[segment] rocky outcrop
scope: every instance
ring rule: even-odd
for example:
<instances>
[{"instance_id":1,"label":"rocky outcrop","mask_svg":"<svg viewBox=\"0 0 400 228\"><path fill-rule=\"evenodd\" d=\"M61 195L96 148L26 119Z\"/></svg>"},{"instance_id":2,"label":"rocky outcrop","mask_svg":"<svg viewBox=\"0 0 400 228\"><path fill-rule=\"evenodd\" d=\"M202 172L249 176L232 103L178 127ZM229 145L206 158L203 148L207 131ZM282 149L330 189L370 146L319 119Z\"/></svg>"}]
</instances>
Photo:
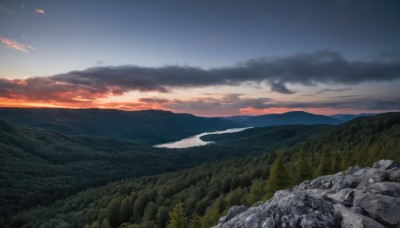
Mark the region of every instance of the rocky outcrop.
<instances>
[{"instance_id":1,"label":"rocky outcrop","mask_svg":"<svg viewBox=\"0 0 400 228\"><path fill-rule=\"evenodd\" d=\"M219 221L217 228L239 227L254 228L293 227L345 227L370 228L391 227L400 228L400 165L394 161L388 160L382 160L374 163L372 168L351 167L344 173L341 172L333 175L321 176L312 181L306 181L291 189L276 192L273 198L266 202L256 207L252 207L245 210L244 206L238 207L239 206L232 207L227 216L222 217Z\"/></svg>"}]
</instances>

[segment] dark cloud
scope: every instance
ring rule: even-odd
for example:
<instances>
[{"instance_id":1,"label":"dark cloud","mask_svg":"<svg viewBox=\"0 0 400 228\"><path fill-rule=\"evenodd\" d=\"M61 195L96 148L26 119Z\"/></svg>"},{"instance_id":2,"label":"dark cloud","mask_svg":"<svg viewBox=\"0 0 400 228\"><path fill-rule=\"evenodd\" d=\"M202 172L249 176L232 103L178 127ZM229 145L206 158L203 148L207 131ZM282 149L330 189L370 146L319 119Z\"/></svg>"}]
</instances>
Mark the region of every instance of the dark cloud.
<instances>
[{"instance_id":1,"label":"dark cloud","mask_svg":"<svg viewBox=\"0 0 400 228\"><path fill-rule=\"evenodd\" d=\"M283 58L265 58L253 59L236 65L232 67L215 68L208 70L186 66L168 66L156 68L132 66L106 67L98 67L92 68L82 71L74 71L64 74L56 75L48 78L52 80L73 84L86 86L91 88L103 90L109 87L118 87L123 91L135 90L144 91L152 91L167 92L170 88L183 87L201 87L213 85L238 85L245 82L266 82L270 84L273 91L281 93L294 93L286 87L286 83L292 83L306 85L313 85L317 83L336 84L343 84L350 85L370 81L390 81L400 78L400 61L395 62L375 61L361 62L363 61L347 61L338 53L330 51L322 51L317 53L305 54L299 54Z\"/></svg>"},{"instance_id":2,"label":"dark cloud","mask_svg":"<svg viewBox=\"0 0 400 228\"><path fill-rule=\"evenodd\" d=\"M166 107L173 109L197 109L199 110L204 109L210 110L217 109L237 109L244 108L248 107L256 109L262 109L268 107L268 103L273 100L269 98L249 98L244 95L240 94L226 94L220 98L210 97L205 97L196 99L188 100L170 100L167 102L163 101L163 103L168 103Z\"/></svg>"},{"instance_id":3,"label":"dark cloud","mask_svg":"<svg viewBox=\"0 0 400 228\"><path fill-rule=\"evenodd\" d=\"M169 102L169 100L168 99L156 98L140 98L139 100L140 102L149 103L156 103L161 104Z\"/></svg>"},{"instance_id":4,"label":"dark cloud","mask_svg":"<svg viewBox=\"0 0 400 228\"><path fill-rule=\"evenodd\" d=\"M339 92L343 92L352 90L352 88L348 87L347 88L331 89L323 89L319 90L312 95L314 95L323 94L331 92L335 92L335 93Z\"/></svg>"},{"instance_id":5,"label":"dark cloud","mask_svg":"<svg viewBox=\"0 0 400 228\"><path fill-rule=\"evenodd\" d=\"M280 93L289 94L295 92L287 88L287 84L297 84L313 86L318 83L333 84L353 85L359 83L373 81L392 81L400 78L400 61L347 61L338 53L330 51L322 51L309 54L299 54L282 58L264 58L254 59L228 67L214 68L209 70L194 67L184 66L142 67L129 65L113 67L109 66L102 66L90 68L82 71L76 71L45 77L33 77L22 80L14 80L2 79L0 91L1 96L7 97L34 98L38 100L61 99L73 101L81 101L87 99L93 99L115 95L120 95L133 90L145 92L150 91L166 92L178 88L199 87L229 85L240 85L244 83L266 83L270 85L272 91Z\"/></svg>"},{"instance_id":6,"label":"dark cloud","mask_svg":"<svg viewBox=\"0 0 400 228\"><path fill-rule=\"evenodd\" d=\"M271 91L272 91L285 94L292 94L295 92L290 90L283 84L281 83L270 82L271 87Z\"/></svg>"},{"instance_id":7,"label":"dark cloud","mask_svg":"<svg viewBox=\"0 0 400 228\"><path fill-rule=\"evenodd\" d=\"M387 111L400 110L400 96L391 98L365 97L348 97L341 99L318 101L309 102L295 101L286 101L269 98L253 98L243 94L226 94L220 98L212 97L204 97L195 99L187 100L171 99L171 100L152 98L143 98L139 101L153 105L158 104L160 108L186 112L195 112L199 113L212 111L214 113L234 113L239 114L241 110L249 109L258 110L277 109L296 110L319 109L345 109L371 111Z\"/></svg>"},{"instance_id":8,"label":"dark cloud","mask_svg":"<svg viewBox=\"0 0 400 228\"><path fill-rule=\"evenodd\" d=\"M400 97L394 98L387 98L365 97L353 97L355 98L350 98L338 100L330 101L303 102L290 101L292 102L276 101L276 100L265 105L265 108L283 108L296 109L319 108L347 109L371 110L369 111L380 110L400 110L400 102L398 102Z\"/></svg>"}]
</instances>

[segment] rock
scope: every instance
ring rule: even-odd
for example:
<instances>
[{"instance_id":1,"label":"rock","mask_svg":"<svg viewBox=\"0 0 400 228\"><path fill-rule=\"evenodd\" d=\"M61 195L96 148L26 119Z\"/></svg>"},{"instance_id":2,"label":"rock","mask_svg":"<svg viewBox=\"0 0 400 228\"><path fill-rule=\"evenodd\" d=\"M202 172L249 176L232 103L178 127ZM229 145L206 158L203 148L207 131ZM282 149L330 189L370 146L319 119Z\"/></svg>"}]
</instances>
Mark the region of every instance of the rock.
<instances>
[{"instance_id":1,"label":"rock","mask_svg":"<svg viewBox=\"0 0 400 228\"><path fill-rule=\"evenodd\" d=\"M351 208L351 212L352 210L355 214L356 213L363 215L364 213L363 209L360 207L356 206L352 206Z\"/></svg>"},{"instance_id":2,"label":"rock","mask_svg":"<svg viewBox=\"0 0 400 228\"><path fill-rule=\"evenodd\" d=\"M218 224L220 224L226 221L227 221L226 218L226 216L222 216L224 217L220 217L218 221Z\"/></svg>"},{"instance_id":3,"label":"rock","mask_svg":"<svg viewBox=\"0 0 400 228\"><path fill-rule=\"evenodd\" d=\"M336 212L340 214L342 218L341 225L342 228L383 228L386 227L373 219L354 212L344 206L340 204L335 204L334 207Z\"/></svg>"},{"instance_id":4,"label":"rock","mask_svg":"<svg viewBox=\"0 0 400 228\"><path fill-rule=\"evenodd\" d=\"M376 183L370 186L370 188L368 191L371 193L385 195L400 198L400 183L392 182L378 182L380 183Z\"/></svg>"},{"instance_id":5,"label":"rock","mask_svg":"<svg viewBox=\"0 0 400 228\"><path fill-rule=\"evenodd\" d=\"M219 220L219 223L222 223L228 221L237 215L241 213L247 209L248 208L242 205L240 206L234 206L230 208L227 215L223 217L222 216Z\"/></svg>"},{"instance_id":6,"label":"rock","mask_svg":"<svg viewBox=\"0 0 400 228\"><path fill-rule=\"evenodd\" d=\"M291 189L278 191L275 193L273 198L262 204L246 210L244 206L238 211L238 205L230 209L227 216L221 218L217 228L239 227L256 228L293 227L352 227L365 228L372 227L376 228L385 227L395 227L400 228L400 165L390 160L382 160L375 163L373 168L350 167L346 173L338 173L334 175L328 175L319 177L311 181L306 181Z\"/></svg>"},{"instance_id":7,"label":"rock","mask_svg":"<svg viewBox=\"0 0 400 228\"><path fill-rule=\"evenodd\" d=\"M362 180L361 176L357 175L348 175L344 176L336 176L334 181L333 182L333 186L332 188L337 192L343 189L348 188L354 188L358 186Z\"/></svg>"},{"instance_id":8,"label":"rock","mask_svg":"<svg viewBox=\"0 0 400 228\"><path fill-rule=\"evenodd\" d=\"M388 175L386 171L374 168L369 168L371 169L366 169L366 172L359 176L361 179L358 188L364 188L378 182L381 182L386 181Z\"/></svg>"},{"instance_id":9,"label":"rock","mask_svg":"<svg viewBox=\"0 0 400 228\"><path fill-rule=\"evenodd\" d=\"M253 213L253 215L251 215L247 218L246 219L245 223L245 227L251 228L253 227L257 227L257 225L259 222L257 216L256 217Z\"/></svg>"},{"instance_id":10,"label":"rock","mask_svg":"<svg viewBox=\"0 0 400 228\"><path fill-rule=\"evenodd\" d=\"M355 194L353 190L349 191L348 191L344 198L344 200L349 202L353 202L354 197L354 193Z\"/></svg>"},{"instance_id":11,"label":"rock","mask_svg":"<svg viewBox=\"0 0 400 228\"><path fill-rule=\"evenodd\" d=\"M361 167L357 166L353 167L350 167L347 171L348 174L351 175L357 172L362 169Z\"/></svg>"},{"instance_id":12,"label":"rock","mask_svg":"<svg viewBox=\"0 0 400 228\"><path fill-rule=\"evenodd\" d=\"M257 207L251 208L240 214L227 222L217 225L221 228L236 227L295 227L299 224L303 224L302 227L336 227L340 222L340 217L336 214L334 212L333 204L327 201L304 192L305 191L290 191L280 191L269 201L264 204Z\"/></svg>"},{"instance_id":13,"label":"rock","mask_svg":"<svg viewBox=\"0 0 400 228\"><path fill-rule=\"evenodd\" d=\"M327 183L331 183L335 178L335 175L327 175L325 176L321 176L312 181L311 180L310 187L311 188L320 188L322 184L323 185Z\"/></svg>"},{"instance_id":14,"label":"rock","mask_svg":"<svg viewBox=\"0 0 400 228\"><path fill-rule=\"evenodd\" d=\"M400 227L400 199L394 197L377 194L365 193L361 198L354 202L354 206L355 205L362 208L366 215L373 218L383 224L387 226L394 227Z\"/></svg>"},{"instance_id":15,"label":"rock","mask_svg":"<svg viewBox=\"0 0 400 228\"><path fill-rule=\"evenodd\" d=\"M400 169L396 169L396 170L389 171L388 177L389 175L389 181L400 182Z\"/></svg>"},{"instance_id":16,"label":"rock","mask_svg":"<svg viewBox=\"0 0 400 228\"><path fill-rule=\"evenodd\" d=\"M381 160L377 162L374 162L373 164L373 168L384 170L386 170L396 168L400 168L400 164L397 163L391 160Z\"/></svg>"},{"instance_id":17,"label":"rock","mask_svg":"<svg viewBox=\"0 0 400 228\"><path fill-rule=\"evenodd\" d=\"M336 203L340 203L345 205L348 206L352 206L352 197L351 200L348 196L346 200L346 196L350 193L348 192L353 192L351 188L344 188L346 189L341 189L339 192L331 194L326 194L328 195L326 196L330 198L332 202Z\"/></svg>"}]
</instances>

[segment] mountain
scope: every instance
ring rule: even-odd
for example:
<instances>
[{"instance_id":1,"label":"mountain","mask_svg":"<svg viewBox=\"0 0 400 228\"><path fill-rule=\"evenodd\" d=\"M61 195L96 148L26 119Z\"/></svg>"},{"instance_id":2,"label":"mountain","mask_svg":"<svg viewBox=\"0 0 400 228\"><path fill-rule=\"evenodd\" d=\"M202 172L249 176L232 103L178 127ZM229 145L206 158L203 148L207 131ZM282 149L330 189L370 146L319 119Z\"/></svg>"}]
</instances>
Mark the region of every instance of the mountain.
<instances>
[{"instance_id":1,"label":"mountain","mask_svg":"<svg viewBox=\"0 0 400 228\"><path fill-rule=\"evenodd\" d=\"M243 156L249 150L240 147L238 151L242 151L242 156L228 160L202 164L192 168L166 174L129 179L113 182L103 186L91 188L49 205L22 211L12 219L10 225L18 227L25 225L29 227L55 227L62 226L83 227L108 227L165 227L169 219L168 212L172 210L178 202L182 203L185 220L190 227L209 227L217 224L220 217L228 213L229 208L235 205L243 205L249 207L259 202L269 199L269 193L292 187L306 180L310 180L330 174L334 174L351 166L371 166L372 162L385 158L400 161L400 113L389 113L370 117L361 117L350 121L338 126L332 126L325 131L320 132L289 147L281 147L274 151L269 150L262 154L251 156ZM201 154L208 151L207 157L218 156L218 146L207 146L195 149L192 154ZM344 187L349 186L348 190L358 187L344 180ZM380 177L388 178L392 176L379 172ZM329 181L322 188L332 188ZM19 193L11 188L9 192ZM230 147L227 153L236 147ZM284 177L277 180L277 176ZM395 174L398 179L398 170ZM179 150L171 150L175 153ZM182 163L187 161L178 161Z\"/></svg>"},{"instance_id":2,"label":"mountain","mask_svg":"<svg viewBox=\"0 0 400 228\"><path fill-rule=\"evenodd\" d=\"M313 135L317 135L318 133L326 131L334 126L328 125L286 125L284 126L276 126L260 127L250 128L240 132L223 134L213 134L202 136L201 139L205 141L213 141L215 145L222 146L226 146L245 147L249 148L252 147L256 147L262 149L272 148L276 148L278 144L285 143L286 146L293 145L298 142Z\"/></svg>"},{"instance_id":3,"label":"mountain","mask_svg":"<svg viewBox=\"0 0 400 228\"><path fill-rule=\"evenodd\" d=\"M190 136L207 131L211 131L224 130L229 128L244 127L240 123L218 118L211 118L199 117L189 114L179 114L166 111L156 110L134 111L109 110L101 109L69 109L47 108L0 108L0 119L29 127L37 127L60 132L65 134L74 135L102 136L115 138L132 140L145 143L155 144L178 140Z\"/></svg>"},{"instance_id":4,"label":"mountain","mask_svg":"<svg viewBox=\"0 0 400 228\"><path fill-rule=\"evenodd\" d=\"M367 113L364 113L360 114L339 114L331 115L329 116L343 121L348 121L354 119L358 117L367 116L372 116L377 114Z\"/></svg>"},{"instance_id":5,"label":"mountain","mask_svg":"<svg viewBox=\"0 0 400 228\"><path fill-rule=\"evenodd\" d=\"M254 116L248 115L237 115L239 116L235 116L221 117L221 118L237 122L241 122L246 120Z\"/></svg>"},{"instance_id":6,"label":"mountain","mask_svg":"<svg viewBox=\"0 0 400 228\"><path fill-rule=\"evenodd\" d=\"M326 124L335 125L343 123L344 121L333 118L328 116L318 115L300 111L292 111L294 112L289 112L281 114L272 114L262 115L251 117L244 119L236 119L237 122L243 124L247 126L252 126L256 127L267 126L290 125L307 125L322 124Z\"/></svg>"}]
</instances>

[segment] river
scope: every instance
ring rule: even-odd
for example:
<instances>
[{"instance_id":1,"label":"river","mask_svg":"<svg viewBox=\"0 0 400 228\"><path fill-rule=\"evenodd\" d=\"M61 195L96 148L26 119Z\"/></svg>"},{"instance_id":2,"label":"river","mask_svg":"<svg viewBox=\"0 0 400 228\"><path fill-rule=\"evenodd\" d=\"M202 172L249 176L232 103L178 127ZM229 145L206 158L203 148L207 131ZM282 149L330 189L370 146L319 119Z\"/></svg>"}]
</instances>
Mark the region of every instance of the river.
<instances>
[{"instance_id":1,"label":"river","mask_svg":"<svg viewBox=\"0 0 400 228\"><path fill-rule=\"evenodd\" d=\"M205 145L215 143L212 141L203 141L200 137L207 135L214 134L218 134L233 133L242 131L249 128L249 127L245 128L234 128L221 131L207 132L206 132L189 137L185 138L181 140L163 144L156 145L153 147L162 148L185 148L199 146L203 146Z\"/></svg>"}]
</instances>

